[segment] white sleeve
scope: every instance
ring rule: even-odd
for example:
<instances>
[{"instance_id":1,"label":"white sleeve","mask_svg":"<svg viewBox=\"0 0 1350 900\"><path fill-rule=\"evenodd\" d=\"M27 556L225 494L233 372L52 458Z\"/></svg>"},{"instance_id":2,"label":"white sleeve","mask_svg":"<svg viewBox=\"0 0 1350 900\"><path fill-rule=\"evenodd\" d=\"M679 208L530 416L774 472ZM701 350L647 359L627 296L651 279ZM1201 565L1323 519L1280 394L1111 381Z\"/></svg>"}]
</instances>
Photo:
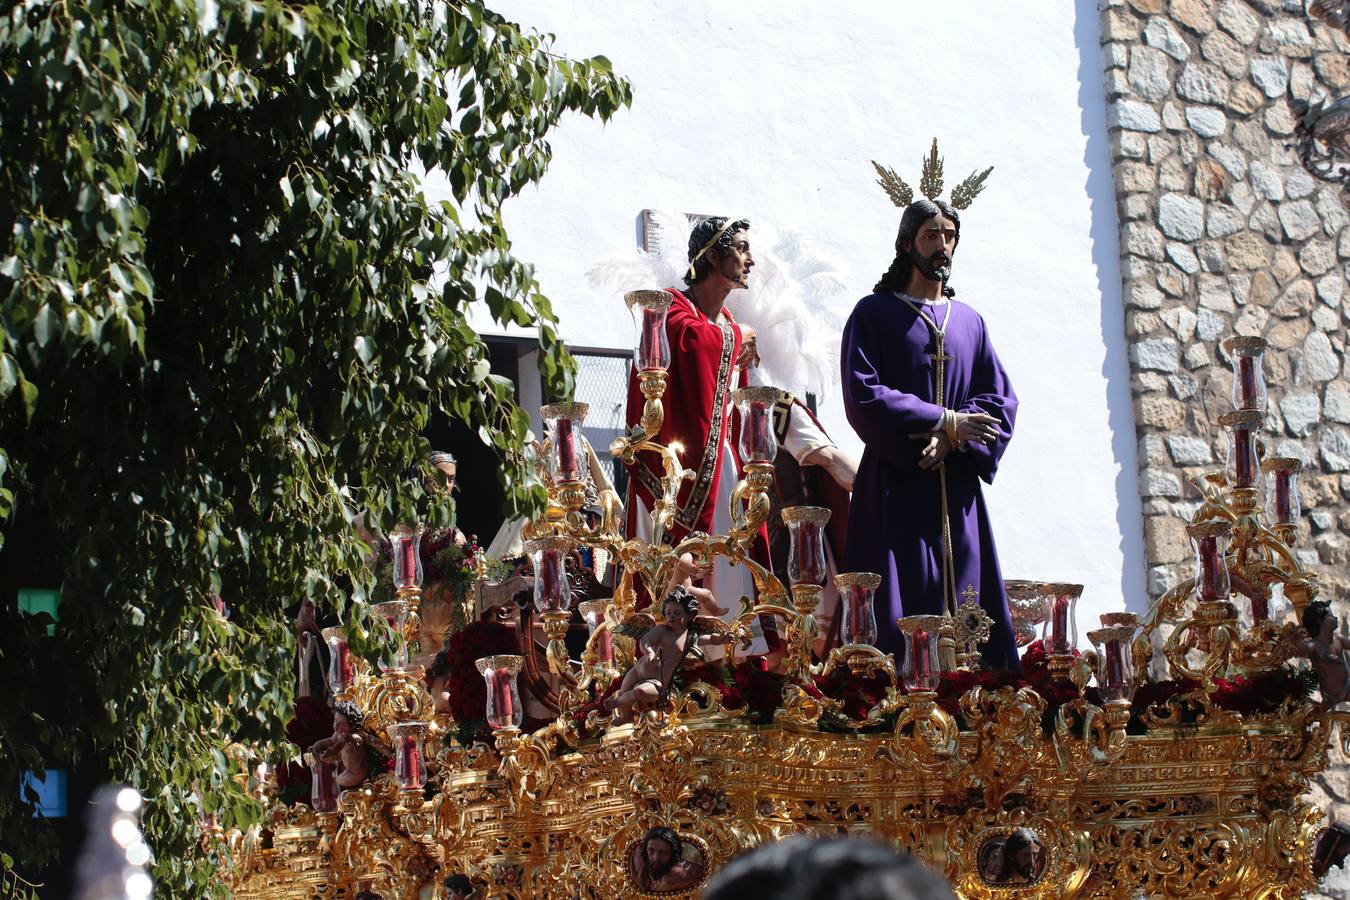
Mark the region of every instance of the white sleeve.
<instances>
[{"instance_id":1,"label":"white sleeve","mask_svg":"<svg viewBox=\"0 0 1350 900\"><path fill-rule=\"evenodd\" d=\"M821 448L834 446L832 441L816 424L810 415L797 408L795 402L789 412L787 429L783 445L799 464L813 452Z\"/></svg>"}]
</instances>

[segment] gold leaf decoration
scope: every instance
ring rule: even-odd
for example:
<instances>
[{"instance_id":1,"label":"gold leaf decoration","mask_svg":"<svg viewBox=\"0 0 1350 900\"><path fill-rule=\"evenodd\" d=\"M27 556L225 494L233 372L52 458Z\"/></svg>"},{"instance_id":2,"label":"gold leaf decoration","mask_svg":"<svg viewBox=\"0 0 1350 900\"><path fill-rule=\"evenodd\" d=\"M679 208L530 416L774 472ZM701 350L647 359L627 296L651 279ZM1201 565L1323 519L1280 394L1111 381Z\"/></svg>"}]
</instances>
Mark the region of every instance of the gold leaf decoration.
<instances>
[{"instance_id":1,"label":"gold leaf decoration","mask_svg":"<svg viewBox=\"0 0 1350 900\"><path fill-rule=\"evenodd\" d=\"M878 174L878 184L884 189L891 200L898 207L905 208L912 202L913 196L912 188L908 185L891 169L882 165L876 161L872 160L874 168Z\"/></svg>"},{"instance_id":2,"label":"gold leaf decoration","mask_svg":"<svg viewBox=\"0 0 1350 900\"><path fill-rule=\"evenodd\" d=\"M943 186L943 161L938 154L937 138L934 138L931 146L930 155L924 160L920 184L920 191L930 200L940 198Z\"/></svg>"},{"instance_id":3,"label":"gold leaf decoration","mask_svg":"<svg viewBox=\"0 0 1350 900\"><path fill-rule=\"evenodd\" d=\"M985 181L994 168L992 166L987 168L982 172L974 172L952 190L950 203L956 209L961 210L967 208L986 186Z\"/></svg>"}]
</instances>

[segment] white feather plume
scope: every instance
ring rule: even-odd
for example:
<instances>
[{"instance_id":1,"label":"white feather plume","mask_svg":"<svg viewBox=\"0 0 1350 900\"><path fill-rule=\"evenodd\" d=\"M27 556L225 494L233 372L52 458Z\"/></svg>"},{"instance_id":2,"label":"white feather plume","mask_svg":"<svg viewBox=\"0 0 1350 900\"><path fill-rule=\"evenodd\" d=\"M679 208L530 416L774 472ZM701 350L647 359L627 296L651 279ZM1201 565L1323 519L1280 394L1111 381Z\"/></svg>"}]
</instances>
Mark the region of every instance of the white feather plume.
<instances>
[{"instance_id":1,"label":"white feather plume","mask_svg":"<svg viewBox=\"0 0 1350 900\"><path fill-rule=\"evenodd\" d=\"M808 236L752 218L752 248L756 264L751 273L748 290L732 290L726 303L735 319L756 329L762 370L751 375L756 382L776 386L800 395L811 391L823 402L837 394L838 374L837 364L841 322L830 308L847 288L847 273L842 263L815 247ZM587 271L587 279L594 288L617 292L671 286L684 287L690 219L681 213L654 210L649 219L648 252L636 249L625 255L600 260Z\"/></svg>"}]
</instances>

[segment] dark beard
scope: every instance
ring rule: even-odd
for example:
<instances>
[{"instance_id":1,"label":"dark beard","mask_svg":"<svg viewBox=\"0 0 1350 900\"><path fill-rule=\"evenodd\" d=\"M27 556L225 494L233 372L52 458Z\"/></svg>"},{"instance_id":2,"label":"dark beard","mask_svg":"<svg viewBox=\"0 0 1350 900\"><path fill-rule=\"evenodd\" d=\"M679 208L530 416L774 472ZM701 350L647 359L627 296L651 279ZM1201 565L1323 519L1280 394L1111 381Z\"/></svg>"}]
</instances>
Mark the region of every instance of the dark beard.
<instances>
[{"instance_id":1,"label":"dark beard","mask_svg":"<svg viewBox=\"0 0 1350 900\"><path fill-rule=\"evenodd\" d=\"M648 857L647 862L648 874L652 881L658 880L670 872L674 864L674 859L659 866L654 863Z\"/></svg>"},{"instance_id":2,"label":"dark beard","mask_svg":"<svg viewBox=\"0 0 1350 900\"><path fill-rule=\"evenodd\" d=\"M950 276L951 270L951 258L943 251L939 250L927 257L922 256L917 250L911 249L910 254L911 262L924 277L931 281L946 283Z\"/></svg>"}]
</instances>

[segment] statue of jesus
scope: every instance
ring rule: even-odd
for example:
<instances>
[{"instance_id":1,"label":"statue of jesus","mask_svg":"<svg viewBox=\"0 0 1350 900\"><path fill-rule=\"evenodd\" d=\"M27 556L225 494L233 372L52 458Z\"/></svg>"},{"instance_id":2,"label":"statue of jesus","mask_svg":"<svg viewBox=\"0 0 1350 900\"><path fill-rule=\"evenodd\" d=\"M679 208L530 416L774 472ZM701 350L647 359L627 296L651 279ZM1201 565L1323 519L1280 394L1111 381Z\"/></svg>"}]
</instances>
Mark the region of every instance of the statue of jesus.
<instances>
[{"instance_id":1,"label":"statue of jesus","mask_svg":"<svg viewBox=\"0 0 1350 900\"><path fill-rule=\"evenodd\" d=\"M919 199L905 207L896 241L896 259L869 296L859 300L844 329L841 356L844 404L848 420L866 445L855 480L848 532L845 570L878 572L883 578L876 599L880 649L900 654L902 645L896 619L907 615L952 613L963 598L976 598L993 621L990 643L982 649L985 664L998 669L1019 667L1007 600L980 481L991 482L1012 434L1018 399L994 350L983 318L971 307L956 300L948 282L961 223L955 208L940 200Z\"/></svg>"}]
</instances>

